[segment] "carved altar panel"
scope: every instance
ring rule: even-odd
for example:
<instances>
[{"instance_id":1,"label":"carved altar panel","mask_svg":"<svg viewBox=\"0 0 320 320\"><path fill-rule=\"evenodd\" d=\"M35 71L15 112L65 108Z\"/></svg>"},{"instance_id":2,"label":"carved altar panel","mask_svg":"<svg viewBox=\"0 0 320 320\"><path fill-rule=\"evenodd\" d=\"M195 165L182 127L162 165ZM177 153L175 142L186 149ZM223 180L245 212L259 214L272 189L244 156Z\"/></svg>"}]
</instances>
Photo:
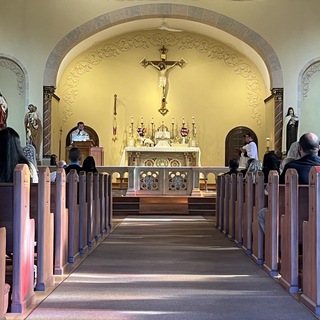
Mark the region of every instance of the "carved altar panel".
<instances>
[{"instance_id":1,"label":"carved altar panel","mask_svg":"<svg viewBox=\"0 0 320 320\"><path fill-rule=\"evenodd\" d=\"M171 147L167 148L147 147L126 147L123 154L120 165L122 166L126 165L131 166L147 166L151 167L155 166L160 167L169 167L192 166L200 166L200 148L194 147L175 148Z\"/></svg>"}]
</instances>

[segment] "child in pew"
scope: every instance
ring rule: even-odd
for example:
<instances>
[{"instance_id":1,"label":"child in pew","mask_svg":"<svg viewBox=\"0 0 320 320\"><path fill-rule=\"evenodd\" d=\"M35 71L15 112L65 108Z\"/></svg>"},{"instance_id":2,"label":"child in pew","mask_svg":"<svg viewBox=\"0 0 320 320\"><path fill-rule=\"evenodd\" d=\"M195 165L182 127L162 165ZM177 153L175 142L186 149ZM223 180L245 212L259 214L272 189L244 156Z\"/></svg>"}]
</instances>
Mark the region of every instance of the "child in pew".
<instances>
[{"instance_id":1,"label":"child in pew","mask_svg":"<svg viewBox=\"0 0 320 320\"><path fill-rule=\"evenodd\" d=\"M70 163L65 167L66 177L66 181L69 182L69 174L72 169L76 170L78 175L79 175L80 171L82 171L82 167L80 166L81 154L81 153L79 149L80 148L74 147L69 150L69 156L68 156Z\"/></svg>"},{"instance_id":2,"label":"child in pew","mask_svg":"<svg viewBox=\"0 0 320 320\"><path fill-rule=\"evenodd\" d=\"M38 176L37 171L33 164L27 159L23 152L20 141L20 138L18 134L14 129L10 127L6 127L0 131L0 182L13 182L13 173L15 168L17 164L27 164L29 168L31 181L33 183L38 183Z\"/></svg>"},{"instance_id":3,"label":"child in pew","mask_svg":"<svg viewBox=\"0 0 320 320\"><path fill-rule=\"evenodd\" d=\"M85 171L86 173L90 172L95 173L99 171L97 170L94 158L91 156L87 156L83 162L82 169L82 171Z\"/></svg>"},{"instance_id":4,"label":"child in pew","mask_svg":"<svg viewBox=\"0 0 320 320\"><path fill-rule=\"evenodd\" d=\"M266 183L268 182L268 178L269 172L272 170L276 170L280 175L280 158L276 155L274 151L269 151L264 155L263 164L264 182ZM261 228L264 233L265 227L265 217L267 210L266 206L258 212L258 221ZM265 191L265 195L267 198L268 194L268 187L266 184Z\"/></svg>"}]
</instances>

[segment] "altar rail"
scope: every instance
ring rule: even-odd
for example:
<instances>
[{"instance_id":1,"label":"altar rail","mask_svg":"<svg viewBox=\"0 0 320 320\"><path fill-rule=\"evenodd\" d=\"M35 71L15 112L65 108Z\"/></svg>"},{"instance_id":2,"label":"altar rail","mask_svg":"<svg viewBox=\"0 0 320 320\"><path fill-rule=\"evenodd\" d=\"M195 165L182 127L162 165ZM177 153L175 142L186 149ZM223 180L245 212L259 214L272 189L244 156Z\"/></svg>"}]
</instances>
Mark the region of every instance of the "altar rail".
<instances>
[{"instance_id":1,"label":"altar rail","mask_svg":"<svg viewBox=\"0 0 320 320\"><path fill-rule=\"evenodd\" d=\"M197 196L201 195L200 186L200 180L205 180L205 188L207 192L207 183L209 175L213 174L216 180L219 174L227 172L230 168L226 167L161 167L129 166L109 166L107 167L98 167L98 171L102 173L105 172L112 176L116 174L118 179L122 182L126 177L128 180L128 186L126 190L123 190L125 195L132 196L138 195L153 196L159 195L174 196L182 195L189 196Z\"/></svg>"}]
</instances>

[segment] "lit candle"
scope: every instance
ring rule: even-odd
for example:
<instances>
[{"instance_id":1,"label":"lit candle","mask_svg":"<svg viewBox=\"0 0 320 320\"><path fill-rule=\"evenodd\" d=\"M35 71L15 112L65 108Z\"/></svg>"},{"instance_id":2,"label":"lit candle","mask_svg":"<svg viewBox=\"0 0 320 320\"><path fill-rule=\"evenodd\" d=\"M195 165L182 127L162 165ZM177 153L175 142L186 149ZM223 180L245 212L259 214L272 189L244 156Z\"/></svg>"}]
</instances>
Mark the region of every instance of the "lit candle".
<instances>
[{"instance_id":1,"label":"lit candle","mask_svg":"<svg viewBox=\"0 0 320 320\"><path fill-rule=\"evenodd\" d=\"M192 118L192 122L194 125L195 122L194 115Z\"/></svg>"},{"instance_id":2,"label":"lit candle","mask_svg":"<svg viewBox=\"0 0 320 320\"><path fill-rule=\"evenodd\" d=\"M174 118L173 116L172 118L172 124L174 124L175 123Z\"/></svg>"},{"instance_id":3,"label":"lit candle","mask_svg":"<svg viewBox=\"0 0 320 320\"><path fill-rule=\"evenodd\" d=\"M133 116L131 116L131 124L133 124L134 123Z\"/></svg>"},{"instance_id":4,"label":"lit candle","mask_svg":"<svg viewBox=\"0 0 320 320\"><path fill-rule=\"evenodd\" d=\"M154 124L154 120L152 116L151 119L151 124Z\"/></svg>"},{"instance_id":5,"label":"lit candle","mask_svg":"<svg viewBox=\"0 0 320 320\"><path fill-rule=\"evenodd\" d=\"M185 124L185 121L183 116L182 123Z\"/></svg>"},{"instance_id":6,"label":"lit candle","mask_svg":"<svg viewBox=\"0 0 320 320\"><path fill-rule=\"evenodd\" d=\"M143 116L141 116L141 121L139 122L143 123Z\"/></svg>"}]
</instances>

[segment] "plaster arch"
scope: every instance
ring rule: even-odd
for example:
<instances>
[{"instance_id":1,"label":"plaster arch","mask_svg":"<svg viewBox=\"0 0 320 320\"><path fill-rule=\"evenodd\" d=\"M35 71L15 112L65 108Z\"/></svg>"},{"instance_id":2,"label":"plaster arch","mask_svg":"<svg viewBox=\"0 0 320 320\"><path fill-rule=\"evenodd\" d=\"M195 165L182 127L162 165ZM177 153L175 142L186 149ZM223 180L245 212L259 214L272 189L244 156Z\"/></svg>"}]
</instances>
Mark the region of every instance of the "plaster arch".
<instances>
[{"instance_id":1,"label":"plaster arch","mask_svg":"<svg viewBox=\"0 0 320 320\"><path fill-rule=\"evenodd\" d=\"M313 97L312 91L316 90L314 83L312 87L311 82L312 78L316 76L320 71L320 57L316 57L305 64L301 70L298 77L298 97L296 114L297 114L300 120L300 123L298 127L298 138L303 133L309 131L315 132L318 135L320 135L320 131L318 129L318 125L317 121L319 113L318 110L318 101L304 102L305 99ZM312 119L306 118L306 114L312 114ZM318 89L319 80L316 85ZM308 125L303 125L303 123L308 123ZM305 106L306 110L302 111ZM319 79L319 74L317 78ZM315 121L312 120L315 119Z\"/></svg>"},{"instance_id":2,"label":"plaster arch","mask_svg":"<svg viewBox=\"0 0 320 320\"><path fill-rule=\"evenodd\" d=\"M309 91L309 87L310 79L313 75L315 73L320 71L320 57L316 57L305 64L301 70L299 74L298 81L298 92L297 113L299 117L301 114L301 110L303 102L303 99L307 97Z\"/></svg>"},{"instance_id":3,"label":"plaster arch","mask_svg":"<svg viewBox=\"0 0 320 320\"><path fill-rule=\"evenodd\" d=\"M8 102L8 113L7 126L13 127L18 133L20 137L21 143L24 146L26 137L24 123L24 119L27 109L29 102L29 75L24 65L15 57L4 53L0 53L0 69L2 73L2 78L0 92L7 98Z\"/></svg>"},{"instance_id":4,"label":"plaster arch","mask_svg":"<svg viewBox=\"0 0 320 320\"><path fill-rule=\"evenodd\" d=\"M18 93L20 96L24 96L25 100L24 102L25 106L25 110L27 110L27 107L29 103L29 79L27 71L23 64L20 61L14 57L9 55L3 54L0 53L0 66L8 68L16 75L17 81L17 87ZM12 62L12 64L9 63L9 65L5 62L6 60L10 62ZM22 75L20 71L20 69L22 71ZM17 65L18 69L15 67Z\"/></svg>"},{"instance_id":5,"label":"plaster arch","mask_svg":"<svg viewBox=\"0 0 320 320\"><path fill-rule=\"evenodd\" d=\"M229 17L214 11L193 6L162 3L157 4L146 4L129 7L109 12L99 16L87 22L76 28L59 41L48 57L44 73L44 86L55 86L56 84L58 71L61 63L70 50L86 39L97 33L109 28L132 21L154 18L171 18L194 21L202 24L222 30L239 39L254 49L263 60L268 70L270 78L270 88L283 88L283 77L280 62L275 52L268 42L257 33L239 22Z\"/></svg>"}]
</instances>

